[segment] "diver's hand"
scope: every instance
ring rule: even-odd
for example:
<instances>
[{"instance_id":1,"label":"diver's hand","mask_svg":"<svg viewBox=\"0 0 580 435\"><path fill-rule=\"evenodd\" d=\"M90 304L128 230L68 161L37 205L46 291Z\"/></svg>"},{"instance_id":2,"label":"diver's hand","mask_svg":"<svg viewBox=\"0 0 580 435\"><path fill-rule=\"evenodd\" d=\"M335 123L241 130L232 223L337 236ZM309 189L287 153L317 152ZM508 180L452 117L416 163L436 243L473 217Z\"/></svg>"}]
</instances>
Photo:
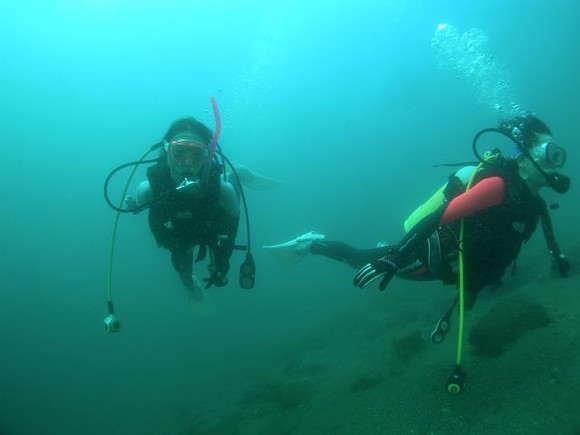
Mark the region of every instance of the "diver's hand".
<instances>
[{"instance_id":1,"label":"diver's hand","mask_svg":"<svg viewBox=\"0 0 580 435\"><path fill-rule=\"evenodd\" d=\"M564 255L560 253L551 252L552 262L552 269L557 270L562 277L566 277L571 267L570 263Z\"/></svg>"},{"instance_id":2,"label":"diver's hand","mask_svg":"<svg viewBox=\"0 0 580 435\"><path fill-rule=\"evenodd\" d=\"M228 284L227 273L229 269L229 261L223 261L219 262L217 261L208 265L208 269L210 277L202 279L206 284L204 289L207 289L214 285L217 287L223 287Z\"/></svg>"},{"instance_id":3,"label":"diver's hand","mask_svg":"<svg viewBox=\"0 0 580 435\"><path fill-rule=\"evenodd\" d=\"M383 291L391 280L395 275L399 267L399 258L398 251L391 251L383 257L366 265L359 270L354 279L354 285L360 288L364 288L377 279L382 278L382 280L379 285L379 289Z\"/></svg>"},{"instance_id":4,"label":"diver's hand","mask_svg":"<svg viewBox=\"0 0 580 435\"><path fill-rule=\"evenodd\" d=\"M133 214L138 214L136 213L140 212L135 210L138 208L137 200L134 196L128 195L124 199L127 210L132 210Z\"/></svg>"},{"instance_id":5,"label":"diver's hand","mask_svg":"<svg viewBox=\"0 0 580 435\"><path fill-rule=\"evenodd\" d=\"M208 289L214 285L217 287L223 287L228 284L228 280L226 275L219 272L216 272L211 274L212 275L208 278L204 278L203 280L206 284L204 289Z\"/></svg>"}]
</instances>

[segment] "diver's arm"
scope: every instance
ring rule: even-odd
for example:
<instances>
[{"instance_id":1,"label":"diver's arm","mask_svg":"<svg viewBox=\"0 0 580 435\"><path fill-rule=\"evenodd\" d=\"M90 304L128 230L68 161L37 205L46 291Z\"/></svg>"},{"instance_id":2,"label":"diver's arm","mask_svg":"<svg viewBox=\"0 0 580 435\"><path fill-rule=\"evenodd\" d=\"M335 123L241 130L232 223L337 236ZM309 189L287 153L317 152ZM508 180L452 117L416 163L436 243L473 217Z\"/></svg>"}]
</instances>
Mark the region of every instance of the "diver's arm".
<instances>
[{"instance_id":1,"label":"diver's arm","mask_svg":"<svg viewBox=\"0 0 580 435\"><path fill-rule=\"evenodd\" d=\"M136 202L137 207L144 206L142 205L147 204L153 200L153 194L150 185L148 181L142 181L137 187L135 192L135 196Z\"/></svg>"},{"instance_id":2,"label":"diver's arm","mask_svg":"<svg viewBox=\"0 0 580 435\"><path fill-rule=\"evenodd\" d=\"M140 213L145 208L140 208L144 205L149 205L153 199L153 195L148 181L142 181L137 187L135 192L135 196L129 195L125 197L126 211L130 211L134 214Z\"/></svg>"},{"instance_id":3,"label":"diver's arm","mask_svg":"<svg viewBox=\"0 0 580 435\"><path fill-rule=\"evenodd\" d=\"M214 250L215 258L215 262L218 270L226 274L229 268L229 260L233 251L238 230L240 215L240 211L236 192L232 184L226 182L222 182L218 203L223 212L218 219L217 228L217 233L218 239L217 244Z\"/></svg>"},{"instance_id":4,"label":"diver's arm","mask_svg":"<svg viewBox=\"0 0 580 435\"><path fill-rule=\"evenodd\" d=\"M227 284L227 276L230 266L230 258L233 252L239 224L239 207L236 194L232 185L226 182L222 182L218 203L222 213L218 218L216 224L216 241L211 247L212 264L210 266L210 278L208 279L206 288L212 285L221 286Z\"/></svg>"},{"instance_id":5,"label":"diver's arm","mask_svg":"<svg viewBox=\"0 0 580 435\"><path fill-rule=\"evenodd\" d=\"M561 276L566 276L570 268L570 264L566 258L561 252L555 237L551 220L545 201L540 198L540 214L542 226L547 246L550 252L554 268L558 270Z\"/></svg>"},{"instance_id":6,"label":"diver's arm","mask_svg":"<svg viewBox=\"0 0 580 435\"><path fill-rule=\"evenodd\" d=\"M359 270L354 280L354 284L359 287L365 287L374 280L381 279L379 289L383 290L395 275L398 269L408 261L421 244L426 243L427 238L440 226L501 203L505 196L505 182L499 177L491 177L482 180L469 190L458 195L449 202L444 204L423 218L409 230L400 243L392 247L387 254L375 261L371 262Z\"/></svg>"},{"instance_id":7,"label":"diver's arm","mask_svg":"<svg viewBox=\"0 0 580 435\"><path fill-rule=\"evenodd\" d=\"M495 176L481 180L470 189L454 198L445 206L445 210L440 221L441 225L458 220L482 210L502 203L505 197L505 181L500 177Z\"/></svg>"},{"instance_id":8,"label":"diver's arm","mask_svg":"<svg viewBox=\"0 0 580 435\"><path fill-rule=\"evenodd\" d=\"M218 203L223 210L228 214L235 216L240 214L239 205L237 195L233 186L231 183L222 181L221 183L220 192L218 199Z\"/></svg>"},{"instance_id":9,"label":"diver's arm","mask_svg":"<svg viewBox=\"0 0 580 435\"><path fill-rule=\"evenodd\" d=\"M426 243L427 238L440 226L441 218L445 211L447 203L440 207L420 220L417 224L412 227L398 244L390 247L383 257L369 263L361 268L355 276L354 281L354 285L361 288L365 287L375 280L380 279L379 290L384 290L388 284L395 275L400 267L404 266L418 249L420 245Z\"/></svg>"},{"instance_id":10,"label":"diver's arm","mask_svg":"<svg viewBox=\"0 0 580 435\"><path fill-rule=\"evenodd\" d=\"M505 184L503 179L499 177L490 177L482 180L466 192L462 193L433 211L424 217L415 225L410 229L401 242L397 246L402 261L414 250L418 243L425 240L440 226L460 219L482 210L499 204L504 200L505 194Z\"/></svg>"}]
</instances>

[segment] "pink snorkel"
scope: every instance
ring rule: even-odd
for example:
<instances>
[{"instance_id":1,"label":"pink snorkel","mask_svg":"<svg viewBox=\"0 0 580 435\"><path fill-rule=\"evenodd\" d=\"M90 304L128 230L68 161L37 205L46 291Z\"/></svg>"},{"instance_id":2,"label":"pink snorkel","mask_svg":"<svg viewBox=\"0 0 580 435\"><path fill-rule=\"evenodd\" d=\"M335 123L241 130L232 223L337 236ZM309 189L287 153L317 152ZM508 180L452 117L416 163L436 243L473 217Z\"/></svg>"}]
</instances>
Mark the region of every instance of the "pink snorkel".
<instances>
[{"instance_id":1,"label":"pink snorkel","mask_svg":"<svg viewBox=\"0 0 580 435\"><path fill-rule=\"evenodd\" d=\"M215 120L215 128L211 143L210 148L208 159L211 162L215 153L215 148L216 148L221 129L221 119L219 111L216 100L213 95L210 99L212 106L214 116Z\"/></svg>"}]
</instances>

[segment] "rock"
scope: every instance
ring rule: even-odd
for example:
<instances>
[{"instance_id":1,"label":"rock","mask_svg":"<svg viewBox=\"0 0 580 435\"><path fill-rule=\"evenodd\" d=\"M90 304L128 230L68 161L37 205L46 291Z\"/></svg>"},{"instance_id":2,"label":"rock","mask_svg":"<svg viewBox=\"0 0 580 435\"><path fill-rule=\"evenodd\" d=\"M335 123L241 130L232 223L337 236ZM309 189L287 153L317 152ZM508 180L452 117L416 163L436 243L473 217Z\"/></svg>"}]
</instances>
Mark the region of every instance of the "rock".
<instances>
[{"instance_id":1,"label":"rock","mask_svg":"<svg viewBox=\"0 0 580 435\"><path fill-rule=\"evenodd\" d=\"M524 294L505 298L496 305L484 316L475 323L469 332L469 341L477 355L484 357L496 357L508 350L529 331L548 326L552 321L545 307L539 304Z\"/></svg>"},{"instance_id":2,"label":"rock","mask_svg":"<svg viewBox=\"0 0 580 435\"><path fill-rule=\"evenodd\" d=\"M419 332L416 331L397 339L393 339L393 347L398 357L404 362L408 362L414 356L422 351L426 348L426 344L425 340Z\"/></svg>"}]
</instances>

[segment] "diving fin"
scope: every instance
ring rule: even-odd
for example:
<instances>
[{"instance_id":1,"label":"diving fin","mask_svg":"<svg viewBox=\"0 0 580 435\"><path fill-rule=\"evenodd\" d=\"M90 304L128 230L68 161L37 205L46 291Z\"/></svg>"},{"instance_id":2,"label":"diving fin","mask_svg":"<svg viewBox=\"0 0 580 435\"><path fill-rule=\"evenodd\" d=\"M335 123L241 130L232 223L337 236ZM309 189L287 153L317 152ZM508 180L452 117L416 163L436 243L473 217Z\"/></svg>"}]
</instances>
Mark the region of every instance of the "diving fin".
<instances>
[{"instance_id":1,"label":"diving fin","mask_svg":"<svg viewBox=\"0 0 580 435\"><path fill-rule=\"evenodd\" d=\"M215 313L215 309L213 304L209 298L205 294L202 284L197 277L193 274L193 287L187 290L189 298L189 305L191 310L195 317L202 318L208 318L212 317Z\"/></svg>"},{"instance_id":2,"label":"diving fin","mask_svg":"<svg viewBox=\"0 0 580 435\"><path fill-rule=\"evenodd\" d=\"M325 236L313 231L301 235L290 241L272 245L266 245L262 247L285 264L292 264L296 263L306 256L310 251L311 243L317 240L321 240L325 238Z\"/></svg>"},{"instance_id":3,"label":"diving fin","mask_svg":"<svg viewBox=\"0 0 580 435\"><path fill-rule=\"evenodd\" d=\"M259 190L269 190L278 187L282 184L281 182L265 176L253 171L247 167L241 164L237 163L233 163L233 166L238 177L241 183L245 186L252 189Z\"/></svg>"}]
</instances>

